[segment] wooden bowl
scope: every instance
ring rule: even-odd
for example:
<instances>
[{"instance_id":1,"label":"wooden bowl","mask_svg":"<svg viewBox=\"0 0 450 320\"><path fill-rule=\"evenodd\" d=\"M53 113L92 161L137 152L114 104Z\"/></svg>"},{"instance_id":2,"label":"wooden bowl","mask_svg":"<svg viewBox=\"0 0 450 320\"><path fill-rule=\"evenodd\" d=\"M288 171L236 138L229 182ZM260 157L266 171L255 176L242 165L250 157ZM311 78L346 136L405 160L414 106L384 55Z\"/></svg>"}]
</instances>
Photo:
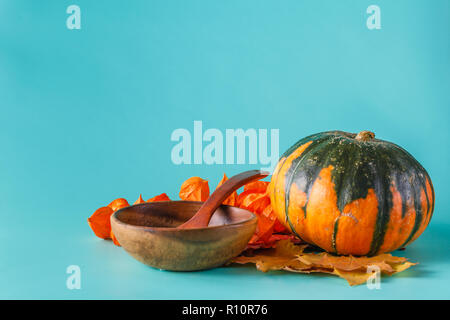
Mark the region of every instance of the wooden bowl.
<instances>
[{"instance_id":1,"label":"wooden bowl","mask_svg":"<svg viewBox=\"0 0 450 320\"><path fill-rule=\"evenodd\" d=\"M196 213L203 203L191 201L162 201L135 205L118 210L111 217L112 230L121 245L130 255L147 265L161 269L177 271L191 271L219 267L242 252L255 231L257 220L256 216L249 211L235 207L222 205L214 213L207 228L177 229L176 227L187 221Z\"/></svg>"}]
</instances>

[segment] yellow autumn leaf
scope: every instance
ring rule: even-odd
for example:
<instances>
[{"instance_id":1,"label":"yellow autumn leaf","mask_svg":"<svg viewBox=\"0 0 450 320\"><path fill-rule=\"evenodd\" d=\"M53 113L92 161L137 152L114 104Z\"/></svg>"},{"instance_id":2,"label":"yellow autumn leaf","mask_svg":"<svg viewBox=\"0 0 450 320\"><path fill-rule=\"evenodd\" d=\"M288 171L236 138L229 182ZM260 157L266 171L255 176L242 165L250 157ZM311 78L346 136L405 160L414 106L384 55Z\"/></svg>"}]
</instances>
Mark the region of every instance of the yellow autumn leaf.
<instances>
[{"instance_id":1,"label":"yellow autumn leaf","mask_svg":"<svg viewBox=\"0 0 450 320\"><path fill-rule=\"evenodd\" d=\"M393 256L390 254L383 254L371 257L337 256L324 252L319 253L309 252L304 252L308 245L295 245L289 240L282 240L278 242L276 247L272 249L260 250L254 255L242 255L233 259L231 262L241 264L250 263L254 263L258 270L265 272L272 270L282 270L301 273L309 273L316 272L333 274L338 276L347 280L350 285L357 285L366 282L372 274L367 271L369 266L376 266L382 274L391 275L405 270L416 264L408 262L406 258Z\"/></svg>"},{"instance_id":2,"label":"yellow autumn leaf","mask_svg":"<svg viewBox=\"0 0 450 320\"><path fill-rule=\"evenodd\" d=\"M244 256L242 255L233 259L232 262L240 264L255 263L258 270L265 272L272 270L284 270L291 271L291 269L296 270L307 270L309 267L297 259L296 255L302 253L306 245L294 245L290 240L282 240L278 242L276 247L272 249L267 249L263 251L263 253L250 256Z\"/></svg>"}]
</instances>

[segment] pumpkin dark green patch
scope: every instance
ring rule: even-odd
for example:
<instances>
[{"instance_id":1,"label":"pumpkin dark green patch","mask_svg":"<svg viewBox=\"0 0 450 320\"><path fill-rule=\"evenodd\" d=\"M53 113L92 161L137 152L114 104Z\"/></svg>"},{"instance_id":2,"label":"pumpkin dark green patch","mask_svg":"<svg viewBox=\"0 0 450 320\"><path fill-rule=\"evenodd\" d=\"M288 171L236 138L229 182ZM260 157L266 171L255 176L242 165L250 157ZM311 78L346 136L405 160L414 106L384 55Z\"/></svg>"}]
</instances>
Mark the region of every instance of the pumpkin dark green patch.
<instances>
[{"instance_id":1,"label":"pumpkin dark green patch","mask_svg":"<svg viewBox=\"0 0 450 320\"><path fill-rule=\"evenodd\" d=\"M362 255L373 255L403 247L414 240L423 232L431 217L434 205L434 193L431 180L425 169L405 150L393 143L375 138L373 133L366 131L356 134L338 131L330 131L312 135L300 140L283 154L272 178L272 204L276 213L296 235L334 253ZM363 199L367 199L370 189L376 196L376 216L366 217L372 213L365 212ZM335 196L336 212L325 213L315 202L329 200ZM321 174L326 168L331 168L330 190L322 187ZM292 203L296 198L290 196L294 184L296 192L306 195L306 201L298 205ZM369 241L361 236L355 238L352 244L352 233L362 234L363 231L371 234L370 243L360 243ZM314 198L310 198L314 185L316 189ZM344 212L346 207L351 207L353 212ZM384 243L387 232L388 241L393 243ZM305 148L298 156L299 148Z\"/></svg>"}]
</instances>

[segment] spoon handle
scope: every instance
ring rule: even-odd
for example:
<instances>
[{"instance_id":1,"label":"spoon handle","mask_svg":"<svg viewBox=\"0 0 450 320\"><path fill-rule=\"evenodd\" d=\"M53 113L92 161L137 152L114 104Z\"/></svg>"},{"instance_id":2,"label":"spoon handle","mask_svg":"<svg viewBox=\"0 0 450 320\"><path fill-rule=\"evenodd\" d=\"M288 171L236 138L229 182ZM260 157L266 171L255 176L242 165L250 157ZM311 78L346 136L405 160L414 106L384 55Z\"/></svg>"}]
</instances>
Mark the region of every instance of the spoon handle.
<instances>
[{"instance_id":1,"label":"spoon handle","mask_svg":"<svg viewBox=\"0 0 450 320\"><path fill-rule=\"evenodd\" d=\"M258 170L253 170L249 171L243 172L232 177L226 181L218 188L210 196L204 203L193 217L183 224L177 227L178 229L197 228L207 227L213 214L222 203L235 191L244 185L254 180L258 180L268 176L269 172Z\"/></svg>"}]
</instances>

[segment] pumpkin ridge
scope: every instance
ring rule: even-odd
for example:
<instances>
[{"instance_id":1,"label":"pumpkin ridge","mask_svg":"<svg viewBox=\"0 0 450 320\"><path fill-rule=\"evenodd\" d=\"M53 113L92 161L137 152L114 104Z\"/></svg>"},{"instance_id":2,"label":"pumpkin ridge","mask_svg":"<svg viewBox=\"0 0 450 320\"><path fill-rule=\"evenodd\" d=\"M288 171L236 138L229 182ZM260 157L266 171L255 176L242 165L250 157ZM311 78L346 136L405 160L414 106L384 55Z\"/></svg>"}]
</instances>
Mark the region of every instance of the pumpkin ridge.
<instances>
[{"instance_id":1,"label":"pumpkin ridge","mask_svg":"<svg viewBox=\"0 0 450 320\"><path fill-rule=\"evenodd\" d=\"M384 252L388 252L396 249L404 242L412 229L411 220L414 221L415 219L415 214L402 215L402 197L400 193L396 187L396 183L395 179L392 179L390 189L390 193L392 196L392 206L390 210L389 216L389 220L387 223L386 232L384 235L384 240L377 252L380 253Z\"/></svg>"},{"instance_id":2,"label":"pumpkin ridge","mask_svg":"<svg viewBox=\"0 0 450 320\"><path fill-rule=\"evenodd\" d=\"M410 175L409 172L400 172L396 171L392 178L396 185L396 188L398 188L402 201L402 218L404 218L408 209L407 207L408 199L407 195L410 193L410 185L408 184L406 185L404 181L406 181ZM395 167L405 167L410 165L407 158L405 158L400 149L395 149L397 152L396 156L391 158L393 159L390 161L395 163L391 164ZM409 188L406 187L409 186Z\"/></svg>"},{"instance_id":3,"label":"pumpkin ridge","mask_svg":"<svg viewBox=\"0 0 450 320\"><path fill-rule=\"evenodd\" d=\"M335 189L337 194L337 206L340 212L340 216L336 220L334 230L332 237L332 243L335 253L338 254L337 241L339 221L342 216L346 216L344 208L358 199L363 199L367 198L369 189L373 188L371 184L364 183L364 185L360 184L355 189L359 191L354 193L355 186L352 182L356 181L359 176L363 176L363 172L370 170L367 167L367 161L364 161L364 155L361 148L359 148L355 143L348 143L348 156L344 164L344 168L350 168L351 165L359 162L361 164L350 170L348 170L341 173L339 178L335 173L335 180L339 180L339 187L336 183Z\"/></svg>"},{"instance_id":4,"label":"pumpkin ridge","mask_svg":"<svg viewBox=\"0 0 450 320\"><path fill-rule=\"evenodd\" d=\"M408 196L411 192L411 185L406 182L411 175L411 173L407 170L399 170L399 168L407 168L411 166L408 156L401 148L395 148L391 153L387 146L392 146L392 143L388 143L384 146L381 146L381 151L388 155L381 164L382 167L387 168L385 172L385 178L384 183L386 196L384 200L386 211L383 213L387 216L382 220L384 221L382 229L380 232L382 235L382 242L379 234L380 239L378 243L374 243L372 254L378 253L385 243L385 238L389 228L391 219L392 211L394 207L394 194L395 190L399 194L401 201L401 224L405 223L406 213L409 212ZM417 214L414 206L414 222L417 218ZM392 191L392 186L394 186L394 191ZM393 249L398 249L398 245ZM394 244L396 241L391 239Z\"/></svg>"},{"instance_id":5,"label":"pumpkin ridge","mask_svg":"<svg viewBox=\"0 0 450 320\"><path fill-rule=\"evenodd\" d=\"M398 156L403 160L405 160L407 166L409 167L413 166L414 168L414 175L416 175L418 179L418 181L426 191L426 182L427 180L431 182L431 180L427 172L421 164L407 151L401 147L396 144L390 142L386 142L397 151L397 156ZM434 190L431 184L432 194L432 202L433 210L431 211L434 211ZM423 178L421 180L417 173L418 172L419 172L423 173L425 177L421 177ZM427 197L428 200L429 198L427 192L425 192Z\"/></svg>"},{"instance_id":6,"label":"pumpkin ridge","mask_svg":"<svg viewBox=\"0 0 450 320\"><path fill-rule=\"evenodd\" d=\"M423 221L424 217L424 214L422 208L420 199L421 199L420 191L415 184L411 184L413 191L414 197L413 195L415 214L416 212L416 218L414 224L414 226L410 233L410 234L405 241L401 246L402 247L409 243L415 235L419 230ZM418 177L413 180L415 180L420 177Z\"/></svg>"},{"instance_id":7,"label":"pumpkin ridge","mask_svg":"<svg viewBox=\"0 0 450 320\"><path fill-rule=\"evenodd\" d=\"M277 185L278 185L278 181L280 174L279 174L282 169L284 164L286 161L286 157L282 157L283 161L278 169L278 164L274 174L276 176L272 176L272 179L274 179L273 189L274 191ZM276 202L277 204L277 197L278 197L276 192L272 192L275 204Z\"/></svg>"},{"instance_id":8,"label":"pumpkin ridge","mask_svg":"<svg viewBox=\"0 0 450 320\"><path fill-rule=\"evenodd\" d=\"M312 143L303 151L301 156L293 160L290 168L286 171L285 176L289 179L285 181L285 212L286 212L289 204L289 196L291 187L294 182L294 178L297 171L296 171L304 161L309 159L305 154L313 153L316 148L320 147L321 143L325 141L329 136L323 136L315 140L311 141ZM306 174L305 175L306 185L296 183L298 188L307 194L307 200L309 196L309 190L312 185L312 182L316 179L313 179ZM315 168L316 170L315 176L317 176L322 168L319 166ZM304 213L306 218L306 209L307 201L304 207ZM325 157L320 157L321 160L325 161ZM288 184L286 181L290 181Z\"/></svg>"},{"instance_id":9,"label":"pumpkin ridge","mask_svg":"<svg viewBox=\"0 0 450 320\"><path fill-rule=\"evenodd\" d=\"M431 208L430 216L429 220L431 220L434 210L435 200L435 196L434 189L432 184L431 179L426 171L425 172L427 181L430 187L431 197L432 201Z\"/></svg>"},{"instance_id":10,"label":"pumpkin ridge","mask_svg":"<svg viewBox=\"0 0 450 320\"><path fill-rule=\"evenodd\" d=\"M371 256L376 254L384 241L384 237L386 233L389 220L389 214L393 205L392 196L389 189L391 184L389 176L389 164L389 159L385 156L383 148L375 149L376 161L374 179L375 181L374 186L376 196L378 200L378 213L373 232L372 241L368 255Z\"/></svg>"},{"instance_id":11,"label":"pumpkin ridge","mask_svg":"<svg viewBox=\"0 0 450 320\"><path fill-rule=\"evenodd\" d=\"M427 180L428 182L426 175L425 175L422 180L422 188L424 192L425 197L427 205L427 209L425 215L427 216L424 218L429 220L429 218L428 216L430 211L431 205L431 204L428 193L427 184ZM428 222L429 224L429 221Z\"/></svg>"},{"instance_id":12,"label":"pumpkin ridge","mask_svg":"<svg viewBox=\"0 0 450 320\"><path fill-rule=\"evenodd\" d=\"M388 145L393 146L394 154L387 163L388 167L390 165L394 166L392 177L395 184L400 186L399 190L402 200L402 218L405 218L406 212L408 209L408 195L411 194L412 198L415 217L414 225L405 241L401 244L401 248L411 241L420 228L424 219L424 213L421 204L421 190L426 188L425 182L421 176L421 172L426 172L422 166L404 149L392 143L388 143ZM399 167L411 168L403 173L403 178L395 168ZM427 202L427 207L429 206L429 202ZM419 189L417 185L421 185Z\"/></svg>"},{"instance_id":13,"label":"pumpkin ridge","mask_svg":"<svg viewBox=\"0 0 450 320\"><path fill-rule=\"evenodd\" d=\"M281 182L283 189L286 185L286 179L287 177L286 172L289 171L290 167L285 168L286 163L292 167L292 162L303 154L307 148L311 145L313 141L307 141L298 147L297 149L293 150L291 154L285 154L282 161L281 166L277 165L276 173L275 171L276 176L271 178L274 180L274 188L279 188ZM285 213L284 221L289 224L288 225L292 232L300 238L300 237L293 228L292 224L289 219L288 221L288 217ZM277 192L273 192L273 199L276 205L278 205L278 196ZM285 190L283 190L284 194L284 199L279 201L286 203L286 198L287 196ZM281 218L282 211L279 216ZM282 178L280 182L280 177ZM284 211L286 212L286 208Z\"/></svg>"},{"instance_id":14,"label":"pumpkin ridge","mask_svg":"<svg viewBox=\"0 0 450 320\"><path fill-rule=\"evenodd\" d=\"M335 219L333 231L332 238L332 247L334 251L335 254L339 254L338 253L336 245L337 234L338 230L338 226L339 220L341 216L340 216Z\"/></svg>"},{"instance_id":15,"label":"pumpkin ridge","mask_svg":"<svg viewBox=\"0 0 450 320\"><path fill-rule=\"evenodd\" d=\"M426 197L428 198L426 190L426 186L425 177L419 175L419 172L424 172L426 173L425 169L421 166L419 162L411 156L405 160L409 162L409 167L413 167L411 168L414 169L407 173L412 177L408 182L413 194L414 206L416 217L413 228L409 236L401 246L402 247L409 243L420 229L421 225L424 220L424 215L428 215L428 207L426 213L423 212L421 204L421 189L424 189ZM403 154L410 155L405 150L398 146L396 146L399 153L402 153L403 150ZM417 184L420 184L420 188L417 187ZM429 201L427 206L429 207Z\"/></svg>"},{"instance_id":16,"label":"pumpkin ridge","mask_svg":"<svg viewBox=\"0 0 450 320\"><path fill-rule=\"evenodd\" d=\"M405 242L402 246L403 246L409 242L414 236L419 229L423 219L423 214L422 209L420 203L420 191L418 191L416 186L412 184L412 187L414 195L413 198L414 202L414 206L416 214L416 218L413 229Z\"/></svg>"},{"instance_id":17,"label":"pumpkin ridge","mask_svg":"<svg viewBox=\"0 0 450 320\"><path fill-rule=\"evenodd\" d=\"M425 212L426 217L424 218L428 218L428 214L430 207L430 203L429 198L427 192L426 185L426 181L423 181L423 185L422 189L424 190L424 193L427 205L426 214Z\"/></svg>"},{"instance_id":18,"label":"pumpkin ridge","mask_svg":"<svg viewBox=\"0 0 450 320\"><path fill-rule=\"evenodd\" d=\"M291 173L291 168L294 167L295 162L295 167L294 172L295 174L296 167L297 169L304 158L305 157L299 156L291 162L291 167L286 171L284 184L285 190L284 192L285 196L285 219L288 223L292 231L297 237L301 239L300 235L296 231L289 217L288 212L290 196L290 192L293 182L294 184L293 178L295 175ZM310 151L311 149L320 144L319 139L314 141L310 141L310 144L305 149L302 153L302 155ZM306 203L303 209L305 217L306 219ZM308 199L308 193L307 196Z\"/></svg>"},{"instance_id":19,"label":"pumpkin ridge","mask_svg":"<svg viewBox=\"0 0 450 320\"><path fill-rule=\"evenodd\" d=\"M334 220L339 217L340 213L337 207L337 196L334 190L334 183L331 176L334 169L333 165L330 165L320 170L318 178L314 180L313 184L310 190L307 208L307 217L305 220L305 228L304 232L313 244L326 250L333 253L332 242L331 240L334 227Z\"/></svg>"},{"instance_id":20,"label":"pumpkin ridge","mask_svg":"<svg viewBox=\"0 0 450 320\"><path fill-rule=\"evenodd\" d=\"M304 207L305 218L307 214L306 209L308 202L311 189L315 181L319 175L322 169L327 168L330 164L335 167L334 163L330 163L328 155L332 152L329 150L335 148L335 145L330 143L323 145L331 138L335 137L328 135L319 140L316 140L304 153L305 155L293 161L296 165L293 170L289 170L286 174L295 177L300 166L302 170L306 171L305 176L305 184L300 184L296 180L298 188L303 191L307 194L307 200ZM315 158L319 159L314 162L314 166L307 163L308 161L312 162L315 160L310 160L315 157ZM304 168L299 165L305 163L307 164ZM290 191L290 186L288 186L288 187Z\"/></svg>"},{"instance_id":21,"label":"pumpkin ridge","mask_svg":"<svg viewBox=\"0 0 450 320\"><path fill-rule=\"evenodd\" d=\"M363 187L357 186L357 191L362 189L362 193L357 192L356 195L354 191L355 187L353 184L347 183L349 181L355 181L359 170L363 169L362 167L358 168L352 168L352 170L348 170L344 169L344 171L340 173L334 171L333 178L335 185L335 190L338 197L338 201L337 206L340 212L343 211L345 206L355 200L355 199L364 198L367 196L368 189L372 186L367 185ZM354 144L349 143L347 147L347 156L345 160L339 159L339 162L344 161L343 168L350 168L351 164L353 164L361 160L362 156L360 148L355 148Z\"/></svg>"},{"instance_id":22,"label":"pumpkin ridge","mask_svg":"<svg viewBox=\"0 0 450 320\"><path fill-rule=\"evenodd\" d=\"M311 190L321 171L331 165L333 166L332 173L336 170L334 165L330 164L338 161L330 161L331 157L329 155L336 149L339 144L343 142L347 143L348 137L344 137L340 132L338 136L335 132L330 132L325 135L320 136L305 149L301 156L293 160L290 168L286 171L285 190L285 218L294 234L300 238L289 216L290 191L294 182L296 184L298 189L306 193L306 202L302 208L305 220L307 217L307 208L310 196ZM302 176L301 183L299 183L298 174L297 170L301 169L305 172ZM333 138L332 142L329 141Z\"/></svg>"}]
</instances>

